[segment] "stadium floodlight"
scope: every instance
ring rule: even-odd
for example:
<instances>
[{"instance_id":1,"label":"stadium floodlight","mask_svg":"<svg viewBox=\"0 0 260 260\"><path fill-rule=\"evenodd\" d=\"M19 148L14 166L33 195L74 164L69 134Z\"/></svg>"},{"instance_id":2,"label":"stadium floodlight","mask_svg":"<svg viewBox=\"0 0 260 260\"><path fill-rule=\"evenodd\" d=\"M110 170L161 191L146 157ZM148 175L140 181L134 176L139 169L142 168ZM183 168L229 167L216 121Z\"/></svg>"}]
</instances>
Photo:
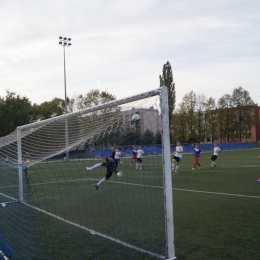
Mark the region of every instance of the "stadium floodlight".
<instances>
[{"instance_id":1,"label":"stadium floodlight","mask_svg":"<svg viewBox=\"0 0 260 260\"><path fill-rule=\"evenodd\" d=\"M65 47L69 47L73 44L67 42L72 40L70 38L59 36L59 42L60 46L63 46L64 66L64 80L65 98L65 112L67 115L67 101L66 84L66 74L65 57ZM68 135L68 129L67 120L65 123L66 138L66 142L67 148L69 144ZM67 149L66 154L66 161L70 160L69 159L69 152Z\"/></svg>"}]
</instances>

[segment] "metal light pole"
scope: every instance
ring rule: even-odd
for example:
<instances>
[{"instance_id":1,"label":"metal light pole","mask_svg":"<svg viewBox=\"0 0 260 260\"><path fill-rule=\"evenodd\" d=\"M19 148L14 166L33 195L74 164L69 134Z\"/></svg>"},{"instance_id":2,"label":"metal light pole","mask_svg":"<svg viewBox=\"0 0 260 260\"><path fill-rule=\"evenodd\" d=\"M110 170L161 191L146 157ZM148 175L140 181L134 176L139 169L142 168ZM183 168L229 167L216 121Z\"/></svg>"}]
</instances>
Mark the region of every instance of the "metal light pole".
<instances>
[{"instance_id":1,"label":"metal light pole","mask_svg":"<svg viewBox=\"0 0 260 260\"><path fill-rule=\"evenodd\" d=\"M59 42L60 46L63 46L64 62L64 80L65 98L65 112L67 115L67 101L66 84L66 74L65 57L65 47L70 47L71 45L70 40L71 42L71 38L64 37L60 36L59 38ZM68 122L66 117L65 122L65 129L66 143L66 147L67 149L69 145L68 128ZM70 151L66 150L66 161L70 160L69 159L69 152Z\"/></svg>"}]
</instances>

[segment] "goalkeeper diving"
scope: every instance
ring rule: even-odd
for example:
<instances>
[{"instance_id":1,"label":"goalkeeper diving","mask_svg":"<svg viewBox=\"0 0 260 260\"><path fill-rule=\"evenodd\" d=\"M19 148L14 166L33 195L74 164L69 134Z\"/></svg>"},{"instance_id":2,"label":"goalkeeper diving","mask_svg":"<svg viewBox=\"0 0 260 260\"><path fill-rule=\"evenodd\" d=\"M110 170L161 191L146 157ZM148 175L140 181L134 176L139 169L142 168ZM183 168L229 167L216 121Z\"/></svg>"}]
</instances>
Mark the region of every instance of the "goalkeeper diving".
<instances>
[{"instance_id":1,"label":"goalkeeper diving","mask_svg":"<svg viewBox=\"0 0 260 260\"><path fill-rule=\"evenodd\" d=\"M122 177L122 171L120 172L117 171L117 165L115 161L112 157L108 156L106 159L106 161L101 163L96 164L91 167L86 167L87 171L89 171L99 167L102 166L106 167L107 171L106 176L102 179L96 184L95 185L97 191L99 187L99 186L106 181L111 177L113 173L117 174L118 177Z\"/></svg>"}]
</instances>

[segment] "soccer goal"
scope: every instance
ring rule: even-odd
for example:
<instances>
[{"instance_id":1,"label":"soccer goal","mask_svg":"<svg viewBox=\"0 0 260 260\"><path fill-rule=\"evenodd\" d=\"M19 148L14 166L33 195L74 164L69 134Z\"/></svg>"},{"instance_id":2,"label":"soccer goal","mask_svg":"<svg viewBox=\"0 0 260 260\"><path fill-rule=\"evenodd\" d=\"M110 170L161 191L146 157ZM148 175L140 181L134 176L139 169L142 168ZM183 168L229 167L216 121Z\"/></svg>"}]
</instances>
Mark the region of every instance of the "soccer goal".
<instances>
[{"instance_id":1,"label":"soccer goal","mask_svg":"<svg viewBox=\"0 0 260 260\"><path fill-rule=\"evenodd\" d=\"M14 258L19 259L175 259L172 188L169 128L168 99L168 91L165 86L154 90L49 119L18 127L16 131L5 137L0 138L0 212L1 210L0 235L11 246Z\"/></svg>"}]
</instances>

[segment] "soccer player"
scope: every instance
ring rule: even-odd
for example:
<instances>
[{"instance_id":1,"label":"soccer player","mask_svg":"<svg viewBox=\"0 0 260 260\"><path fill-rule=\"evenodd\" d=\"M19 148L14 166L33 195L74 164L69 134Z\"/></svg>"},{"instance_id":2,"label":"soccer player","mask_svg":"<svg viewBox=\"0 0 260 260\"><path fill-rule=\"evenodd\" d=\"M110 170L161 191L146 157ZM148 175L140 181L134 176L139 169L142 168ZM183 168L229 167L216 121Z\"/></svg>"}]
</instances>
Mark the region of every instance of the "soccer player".
<instances>
[{"instance_id":1,"label":"soccer player","mask_svg":"<svg viewBox=\"0 0 260 260\"><path fill-rule=\"evenodd\" d=\"M29 156L29 153L27 152L25 156L25 160L27 164L28 163L30 162Z\"/></svg>"},{"instance_id":2,"label":"soccer player","mask_svg":"<svg viewBox=\"0 0 260 260\"><path fill-rule=\"evenodd\" d=\"M117 167L118 165L118 163L123 164L123 162L120 162L120 157L122 157L122 154L120 150L122 149L120 147L115 150L114 160L116 164Z\"/></svg>"},{"instance_id":3,"label":"soccer player","mask_svg":"<svg viewBox=\"0 0 260 260\"><path fill-rule=\"evenodd\" d=\"M137 158L137 152L136 147L133 147L132 154L132 159L130 165L131 166L136 162Z\"/></svg>"},{"instance_id":4,"label":"soccer player","mask_svg":"<svg viewBox=\"0 0 260 260\"><path fill-rule=\"evenodd\" d=\"M211 164L210 168L212 169L216 167L217 165L215 162L218 156L218 153L222 151L221 150L218 146L217 143L214 143L213 155L212 156L210 162L211 160Z\"/></svg>"},{"instance_id":5,"label":"soccer player","mask_svg":"<svg viewBox=\"0 0 260 260\"><path fill-rule=\"evenodd\" d=\"M10 157L6 156L5 160L8 165L9 163L9 158Z\"/></svg>"},{"instance_id":6,"label":"soccer player","mask_svg":"<svg viewBox=\"0 0 260 260\"><path fill-rule=\"evenodd\" d=\"M113 146L112 149L111 147L112 153L110 157L114 159L115 159L115 156L116 150Z\"/></svg>"},{"instance_id":7,"label":"soccer player","mask_svg":"<svg viewBox=\"0 0 260 260\"><path fill-rule=\"evenodd\" d=\"M201 149L199 148L198 144L196 144L194 150L194 157L195 155L194 160L194 165L192 169L193 171L196 167L196 165L198 165L200 170L202 167L200 163L199 162L199 158L201 153Z\"/></svg>"},{"instance_id":8,"label":"soccer player","mask_svg":"<svg viewBox=\"0 0 260 260\"><path fill-rule=\"evenodd\" d=\"M183 151L183 147L180 145L180 141L178 139L177 141L176 150L175 150L173 159L172 160L172 173L174 176L176 172L177 173L179 168L179 164L182 158ZM176 163L176 168L175 166Z\"/></svg>"},{"instance_id":9,"label":"soccer player","mask_svg":"<svg viewBox=\"0 0 260 260\"><path fill-rule=\"evenodd\" d=\"M96 184L95 185L96 190L98 190L99 186L106 181L111 177L113 173L117 174L118 177L122 177L122 172L118 172L117 169L116 164L113 158L109 156L110 157L107 157L105 162L99 163L91 167L86 167L87 171L89 171L99 167L102 166L106 167L107 171L106 176L102 179Z\"/></svg>"},{"instance_id":10,"label":"soccer player","mask_svg":"<svg viewBox=\"0 0 260 260\"><path fill-rule=\"evenodd\" d=\"M139 146L137 152L136 168L137 171L139 166L140 166L140 171L142 168L142 157L144 153L144 152L141 147L142 146Z\"/></svg>"}]
</instances>

